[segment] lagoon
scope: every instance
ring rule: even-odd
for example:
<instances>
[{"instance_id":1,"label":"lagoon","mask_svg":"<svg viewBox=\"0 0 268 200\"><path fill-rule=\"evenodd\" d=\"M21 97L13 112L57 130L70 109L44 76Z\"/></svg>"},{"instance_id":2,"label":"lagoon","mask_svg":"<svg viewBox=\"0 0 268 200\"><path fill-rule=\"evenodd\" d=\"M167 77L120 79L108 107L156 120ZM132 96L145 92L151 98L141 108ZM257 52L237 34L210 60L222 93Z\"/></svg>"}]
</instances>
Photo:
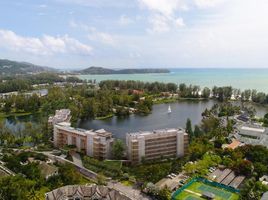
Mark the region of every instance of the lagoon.
<instances>
[{"instance_id":1,"label":"lagoon","mask_svg":"<svg viewBox=\"0 0 268 200\"><path fill-rule=\"evenodd\" d=\"M199 101L197 100L185 100L167 104L159 104L153 105L153 109L151 114L147 115L142 115L134 114L127 117L122 118L115 116L107 119L101 120L94 120L90 119L78 122L78 128L91 129L105 129L113 133L114 137L119 138L125 140L125 134L130 132L145 131L151 131L151 130L168 128L185 127L186 122L187 118L191 119L193 126L200 123L202 118L201 113L207 108L211 108L218 101L210 100ZM29 115L25 116L9 117L4 120L4 124L7 128L11 129L14 133L22 131L26 122L31 122L34 124L40 123L41 119L41 115ZM268 111L268 107L253 104L253 105L256 110L258 117L263 117ZM172 112L168 114L168 108L170 104ZM239 104L239 101L234 103ZM245 106L252 106L249 104Z\"/></svg>"},{"instance_id":2,"label":"lagoon","mask_svg":"<svg viewBox=\"0 0 268 200\"><path fill-rule=\"evenodd\" d=\"M78 127L86 129L104 129L113 133L116 138L125 139L125 134L127 133L141 131L151 131L157 129L174 128L181 127L185 128L187 118L191 119L193 126L197 125L201 122L202 118L201 113L207 108L209 109L217 102L213 100L208 100L206 101L181 101L169 104L157 104L153 106L152 113L146 116L134 114L129 116L130 117L122 118L116 116L103 120L87 120L79 122ZM254 105L258 117L262 117L268 112L268 108L263 106ZM168 114L168 108L170 104L172 112Z\"/></svg>"}]
</instances>

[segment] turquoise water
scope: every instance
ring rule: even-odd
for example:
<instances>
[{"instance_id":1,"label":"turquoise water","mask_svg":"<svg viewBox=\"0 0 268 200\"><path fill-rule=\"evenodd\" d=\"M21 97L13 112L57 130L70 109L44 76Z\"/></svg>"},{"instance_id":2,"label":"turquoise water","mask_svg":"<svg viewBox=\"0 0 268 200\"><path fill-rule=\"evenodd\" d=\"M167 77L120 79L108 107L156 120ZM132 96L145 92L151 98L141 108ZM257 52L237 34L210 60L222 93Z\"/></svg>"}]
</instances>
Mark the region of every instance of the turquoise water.
<instances>
[{"instance_id":1,"label":"turquoise water","mask_svg":"<svg viewBox=\"0 0 268 200\"><path fill-rule=\"evenodd\" d=\"M171 73L159 74L126 74L104 75L80 75L79 78L88 80L92 80L96 79L96 81L109 80L134 80L147 81L154 82L152 81L167 82L172 82L177 84L181 83L192 84L198 85L202 87L208 87L212 88L214 86L231 86L238 89L256 89L260 91L268 93L268 69L170 69Z\"/></svg>"}]
</instances>

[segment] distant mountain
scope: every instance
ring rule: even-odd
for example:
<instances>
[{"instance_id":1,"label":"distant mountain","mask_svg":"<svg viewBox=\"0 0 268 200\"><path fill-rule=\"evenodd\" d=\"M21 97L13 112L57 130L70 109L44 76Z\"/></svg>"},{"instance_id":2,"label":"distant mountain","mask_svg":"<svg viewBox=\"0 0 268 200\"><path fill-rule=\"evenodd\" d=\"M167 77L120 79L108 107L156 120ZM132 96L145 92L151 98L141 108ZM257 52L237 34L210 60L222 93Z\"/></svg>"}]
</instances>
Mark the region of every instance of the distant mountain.
<instances>
[{"instance_id":1,"label":"distant mountain","mask_svg":"<svg viewBox=\"0 0 268 200\"><path fill-rule=\"evenodd\" d=\"M170 71L166 69L153 69L149 68L143 69L128 69L116 70L100 67L91 67L78 71L77 72L81 74L96 74L94 75L100 74L98 75L105 74L136 74L153 73L169 73Z\"/></svg>"},{"instance_id":2,"label":"distant mountain","mask_svg":"<svg viewBox=\"0 0 268 200\"><path fill-rule=\"evenodd\" d=\"M0 75L7 75L26 74L30 74L44 72L52 72L56 71L55 69L47 67L35 65L30 63L25 62L21 62L13 61L5 59L0 59Z\"/></svg>"}]
</instances>

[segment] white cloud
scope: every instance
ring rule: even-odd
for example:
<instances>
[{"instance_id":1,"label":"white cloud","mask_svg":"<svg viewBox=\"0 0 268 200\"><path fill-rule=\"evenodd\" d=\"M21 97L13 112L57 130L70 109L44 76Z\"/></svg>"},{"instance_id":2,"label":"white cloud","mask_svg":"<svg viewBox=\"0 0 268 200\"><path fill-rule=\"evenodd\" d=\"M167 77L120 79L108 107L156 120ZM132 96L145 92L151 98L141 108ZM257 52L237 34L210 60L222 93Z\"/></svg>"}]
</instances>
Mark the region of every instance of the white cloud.
<instances>
[{"instance_id":1,"label":"white cloud","mask_svg":"<svg viewBox=\"0 0 268 200\"><path fill-rule=\"evenodd\" d=\"M66 53L82 55L88 55L92 53L92 48L88 45L82 43L75 39L70 37L67 35L54 37L54 36L45 35L39 38L37 37L26 37L18 35L12 31L8 30L4 30L0 29L0 47L13 51L17 52L21 52L30 53L36 55L51 55L61 53Z\"/></svg>"},{"instance_id":2,"label":"white cloud","mask_svg":"<svg viewBox=\"0 0 268 200\"><path fill-rule=\"evenodd\" d=\"M221 4L227 0L195 0L195 3L197 7L202 8L208 8L217 6Z\"/></svg>"},{"instance_id":3,"label":"white cloud","mask_svg":"<svg viewBox=\"0 0 268 200\"><path fill-rule=\"evenodd\" d=\"M73 20L72 19L69 23L69 25L73 28L78 28L83 30L87 32L88 32L87 38L90 40L100 42L104 44L111 45L115 45L116 43L115 39L114 38L111 34L104 32L99 31L94 27L86 25L87 24L77 22Z\"/></svg>"},{"instance_id":4,"label":"white cloud","mask_svg":"<svg viewBox=\"0 0 268 200\"><path fill-rule=\"evenodd\" d=\"M175 20L175 25L178 27L183 27L185 25L184 22L183 18L180 18L180 17Z\"/></svg>"},{"instance_id":5,"label":"white cloud","mask_svg":"<svg viewBox=\"0 0 268 200\"><path fill-rule=\"evenodd\" d=\"M154 15L149 17L149 22L152 26L149 30L149 32L155 32L159 33L164 32L168 32L172 27L180 27L184 26L184 22L183 18L179 17L175 17L177 16L177 11L187 11L189 8L187 4L186 5L185 0L138 0L141 6L146 8L152 12L153 14Z\"/></svg>"},{"instance_id":6,"label":"white cloud","mask_svg":"<svg viewBox=\"0 0 268 200\"><path fill-rule=\"evenodd\" d=\"M143 6L149 9L150 10L158 12L166 16L172 16L176 10L183 8L185 8L185 4L183 0L138 0L141 6Z\"/></svg>"},{"instance_id":7,"label":"white cloud","mask_svg":"<svg viewBox=\"0 0 268 200\"><path fill-rule=\"evenodd\" d=\"M108 33L100 32L96 30L95 31L91 31L90 35L89 33L88 35L88 39L94 41L100 42L104 44L113 45L115 45L115 41L113 37L109 34Z\"/></svg>"},{"instance_id":8,"label":"white cloud","mask_svg":"<svg viewBox=\"0 0 268 200\"><path fill-rule=\"evenodd\" d=\"M128 25L134 22L132 19L124 15L121 15L119 20L119 24L122 25Z\"/></svg>"},{"instance_id":9,"label":"white cloud","mask_svg":"<svg viewBox=\"0 0 268 200\"><path fill-rule=\"evenodd\" d=\"M159 33L168 32L170 29L169 21L165 16L161 15L154 15L149 18L149 22L151 23L152 27L148 29L148 32L153 33Z\"/></svg>"}]
</instances>

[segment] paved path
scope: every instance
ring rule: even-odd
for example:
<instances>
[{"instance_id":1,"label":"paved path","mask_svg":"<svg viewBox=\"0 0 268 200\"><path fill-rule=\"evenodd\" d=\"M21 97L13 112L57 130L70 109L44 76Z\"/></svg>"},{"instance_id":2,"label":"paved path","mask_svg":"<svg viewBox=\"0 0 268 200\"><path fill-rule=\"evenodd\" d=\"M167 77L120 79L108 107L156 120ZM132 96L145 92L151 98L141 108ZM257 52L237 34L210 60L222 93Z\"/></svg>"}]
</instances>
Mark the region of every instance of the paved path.
<instances>
[{"instance_id":1,"label":"paved path","mask_svg":"<svg viewBox=\"0 0 268 200\"><path fill-rule=\"evenodd\" d=\"M96 179L97 179L97 173L94 172L88 169L83 167L84 166L77 165L77 164L59 156L57 156L50 153L52 152L39 152L37 153L41 153L49 157L50 159L58 161L64 163L69 163L75 166L78 171L85 176L89 178Z\"/></svg>"},{"instance_id":2,"label":"paved path","mask_svg":"<svg viewBox=\"0 0 268 200\"><path fill-rule=\"evenodd\" d=\"M6 174L10 175L15 176L15 173L10 170L4 166L2 165L0 165L0 169L6 173Z\"/></svg>"},{"instance_id":3,"label":"paved path","mask_svg":"<svg viewBox=\"0 0 268 200\"><path fill-rule=\"evenodd\" d=\"M141 191L135 188L130 186L126 186L119 182L113 181L111 181L106 184L110 187L115 189L123 193L129 197L130 198L134 200L151 200L151 198L142 193L141 192Z\"/></svg>"},{"instance_id":4,"label":"paved path","mask_svg":"<svg viewBox=\"0 0 268 200\"><path fill-rule=\"evenodd\" d=\"M78 166L83 167L82 159L81 158L80 154L76 153L77 152L72 152L71 155L74 163Z\"/></svg>"}]
</instances>

